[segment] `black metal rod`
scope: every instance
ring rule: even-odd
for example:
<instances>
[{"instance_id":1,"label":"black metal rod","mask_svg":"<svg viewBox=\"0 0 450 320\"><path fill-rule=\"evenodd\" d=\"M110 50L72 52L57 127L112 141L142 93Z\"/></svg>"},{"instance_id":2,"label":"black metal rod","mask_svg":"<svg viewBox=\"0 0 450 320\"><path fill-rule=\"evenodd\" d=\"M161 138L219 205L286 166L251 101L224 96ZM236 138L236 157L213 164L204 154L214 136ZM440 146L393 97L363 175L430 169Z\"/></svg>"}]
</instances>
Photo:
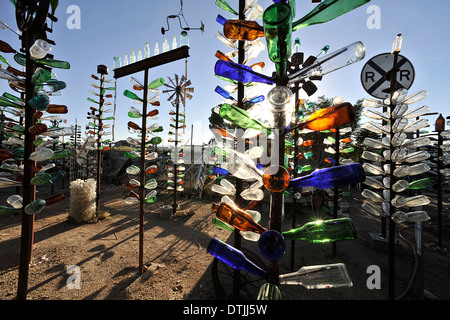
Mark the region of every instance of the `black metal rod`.
<instances>
[{"instance_id":1,"label":"black metal rod","mask_svg":"<svg viewBox=\"0 0 450 320\"><path fill-rule=\"evenodd\" d=\"M141 155L141 161L140 168L141 166L140 183L140 214L139 223L140 227L139 236L139 273L142 274L145 272L145 268L143 260L144 252L144 218L145 190L145 165L146 147L147 125L147 117L148 97L149 75L149 71L147 68L144 72L144 88L142 118L142 126Z\"/></svg>"},{"instance_id":2,"label":"black metal rod","mask_svg":"<svg viewBox=\"0 0 450 320\"><path fill-rule=\"evenodd\" d=\"M241 287L240 270L238 269L233 269L233 300L240 300L240 285ZM243 190L243 180L236 178L236 197L235 201L238 206L242 208L242 203L243 199L240 195ZM243 108L243 102L245 95L245 88L243 83L239 82L238 85L238 95L237 99L239 108ZM245 51L244 49L245 41L238 41L238 63L242 65L245 60ZM235 230L234 233L234 247L239 250L241 249L241 244L242 240L239 231ZM245 0L239 0L239 20L245 20L245 15L244 11L245 7ZM243 141L243 133L239 129L236 135L238 144Z\"/></svg>"},{"instance_id":3,"label":"black metal rod","mask_svg":"<svg viewBox=\"0 0 450 320\"><path fill-rule=\"evenodd\" d=\"M297 141L299 138L299 134L298 130L294 130L294 170L293 177L296 178L298 177L297 169L298 165L298 151L299 153ZM296 226L297 200L295 195L299 189L296 187L293 188L292 207L291 227L293 230ZM290 255L291 261L291 271L295 271L295 245L296 241L291 239L291 251ZM299 93L298 95L299 87L299 83L296 83L295 86L295 116L296 118L299 111Z\"/></svg>"},{"instance_id":4,"label":"black metal rod","mask_svg":"<svg viewBox=\"0 0 450 320\"><path fill-rule=\"evenodd\" d=\"M393 173L396 168L396 164L391 157L389 161L390 169L390 184L389 188L390 194L389 204L390 202L389 225L389 277L388 275L389 283L389 300L395 300L395 232L395 223L392 217L395 212L395 208L392 204L392 200L395 196L392 186L394 185L396 178ZM394 57L393 68L391 69L390 92L391 97L390 110L390 136L393 137L393 125L395 121L393 117L393 112L395 108L395 105L393 105L392 94L395 92L397 84L397 68L398 58L399 52L394 52ZM391 142L390 147L390 155L394 154L395 149Z\"/></svg>"},{"instance_id":5,"label":"black metal rod","mask_svg":"<svg viewBox=\"0 0 450 320\"><path fill-rule=\"evenodd\" d=\"M335 162L336 162L335 166L339 166L340 151L339 153L340 145L340 129L338 128L336 129L335 138L335 145L334 147L336 152L334 158ZM333 219L337 219L338 215L339 203L339 187L337 186L333 188L334 195L333 200L334 205L333 208ZM336 241L332 241L332 252L333 256L337 256L337 248Z\"/></svg>"},{"instance_id":6,"label":"black metal rod","mask_svg":"<svg viewBox=\"0 0 450 320\"><path fill-rule=\"evenodd\" d=\"M443 168L443 160L442 162L443 151L441 147L443 144L443 138L441 132L438 132L438 157L437 166L438 170L437 175L438 173L437 186L438 192L437 196L438 212L438 245L442 250L442 222L443 200L442 189L443 179L441 171Z\"/></svg>"}]
</instances>

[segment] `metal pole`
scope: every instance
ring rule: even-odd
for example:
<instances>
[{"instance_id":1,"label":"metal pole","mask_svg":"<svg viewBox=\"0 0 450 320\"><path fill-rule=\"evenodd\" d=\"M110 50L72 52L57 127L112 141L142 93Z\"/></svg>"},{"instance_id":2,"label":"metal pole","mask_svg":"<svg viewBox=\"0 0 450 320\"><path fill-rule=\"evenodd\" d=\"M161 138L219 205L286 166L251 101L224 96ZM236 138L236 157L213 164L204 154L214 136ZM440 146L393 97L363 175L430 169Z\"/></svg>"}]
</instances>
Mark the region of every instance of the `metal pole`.
<instances>
[{"instance_id":1,"label":"metal pole","mask_svg":"<svg viewBox=\"0 0 450 320\"><path fill-rule=\"evenodd\" d=\"M233 269L233 299L238 301L241 283L240 276L240 269ZM243 181L240 179L236 179L236 203L238 207L242 207L242 199L240 195L243 190ZM243 83L239 82L238 85L238 107L241 108L243 107L243 102L245 94L245 88ZM238 41L238 63L243 64L245 57L245 52L244 47L245 41ZM239 250L241 249L241 236L239 232L235 230L234 233L234 247ZM245 16L244 12L245 6L245 0L239 0L239 20L245 20ZM243 140L243 133L239 129L236 135L237 139L237 143Z\"/></svg>"},{"instance_id":2,"label":"metal pole","mask_svg":"<svg viewBox=\"0 0 450 320\"><path fill-rule=\"evenodd\" d=\"M179 133L179 103L179 99L177 96L175 127L175 149L174 147L175 155L174 160L175 160L173 164L174 166L174 197L173 210L173 214L176 214L177 208L177 163L179 155L178 145ZM176 88L177 91L180 88Z\"/></svg>"},{"instance_id":3,"label":"metal pole","mask_svg":"<svg viewBox=\"0 0 450 320\"><path fill-rule=\"evenodd\" d=\"M339 201L339 187L337 186L333 188L334 195L333 200L334 205L333 208L333 219L337 219L338 215ZM334 157L335 162L336 162L335 166L339 165L340 152L339 154L340 144L340 129L336 128L335 139L335 149L336 153ZM333 256L337 256L337 250L336 241L332 242L332 252Z\"/></svg>"},{"instance_id":4,"label":"metal pole","mask_svg":"<svg viewBox=\"0 0 450 320\"><path fill-rule=\"evenodd\" d=\"M35 123L35 110L29 105L28 101L32 99L35 95L34 86L32 83L32 76L36 69L36 65L30 56L29 49L34 43L36 39L35 35L26 31L23 34L22 46L25 50L26 54L26 91L25 95L26 99L25 114L24 163L23 198L23 208L36 200L36 186L31 185L30 182L35 175L33 170L35 166L35 162L29 160L30 155L37 149L34 144L36 137L28 132L28 128L32 127ZM29 266L32 258L34 237L34 216L26 214L23 210L22 215L22 230L20 251L19 266L18 292L17 296L18 300L26 300L28 288Z\"/></svg>"},{"instance_id":5,"label":"metal pole","mask_svg":"<svg viewBox=\"0 0 450 320\"><path fill-rule=\"evenodd\" d=\"M441 171L443 168L443 160L442 162L443 151L441 147L443 144L443 138L441 133L439 130L438 135L438 170L437 175L438 173L437 186L438 192L437 196L438 196L437 202L438 206L438 244L441 249L442 249L442 218L443 204L442 206L443 199L442 194L443 190L442 189L443 179Z\"/></svg>"},{"instance_id":6,"label":"metal pole","mask_svg":"<svg viewBox=\"0 0 450 320\"><path fill-rule=\"evenodd\" d=\"M395 223L392 217L395 212L395 207L391 203L390 208L389 229L389 300L395 300L395 231ZM391 138L393 135L392 127L395 121L392 115L395 107L392 102L392 94L395 92L397 83L396 81L397 77L397 67L399 51L394 51L394 59L393 68L391 69L390 92L391 96L390 111L390 132ZM390 168L390 188L389 186L390 195L389 204L395 196L392 187L396 183L396 178L393 173L396 168L396 163L391 159L389 160ZM391 142L390 147L390 154L392 155L395 150Z\"/></svg>"},{"instance_id":7,"label":"metal pole","mask_svg":"<svg viewBox=\"0 0 450 320\"><path fill-rule=\"evenodd\" d=\"M299 140L299 135L298 130L294 130L294 173L293 175L295 179L298 175L297 173L298 159L298 151L299 153L297 142L298 138ZM293 230L296 225L296 220L297 202L295 196L299 188L295 187L293 189L292 205L292 209L291 226ZM295 245L296 241L291 239L291 271L294 271L295 265ZM295 83L295 118L299 111L299 93L298 95L299 87L299 83Z\"/></svg>"},{"instance_id":8,"label":"metal pole","mask_svg":"<svg viewBox=\"0 0 450 320\"><path fill-rule=\"evenodd\" d=\"M142 122L141 158L140 190L140 217L139 221L140 225L139 238L139 273L142 274L145 272L145 268L143 260L144 240L144 215L145 193L145 163L146 147L147 125L147 110L148 96L149 74L149 69L144 70L144 85L143 108L142 115L143 113Z\"/></svg>"}]
</instances>

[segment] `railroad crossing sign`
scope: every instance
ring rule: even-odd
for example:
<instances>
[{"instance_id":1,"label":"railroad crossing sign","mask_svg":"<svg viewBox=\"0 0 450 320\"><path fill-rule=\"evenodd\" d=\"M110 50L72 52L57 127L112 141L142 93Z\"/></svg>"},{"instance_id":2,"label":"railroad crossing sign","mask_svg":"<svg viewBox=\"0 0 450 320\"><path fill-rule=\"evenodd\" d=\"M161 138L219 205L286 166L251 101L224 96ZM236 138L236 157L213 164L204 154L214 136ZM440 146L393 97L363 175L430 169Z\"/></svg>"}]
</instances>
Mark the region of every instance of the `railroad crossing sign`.
<instances>
[{"instance_id":1,"label":"railroad crossing sign","mask_svg":"<svg viewBox=\"0 0 450 320\"><path fill-rule=\"evenodd\" d=\"M361 81L363 86L367 93L376 98L385 99L389 97L389 94L382 91L389 88L390 82L386 78L386 74L393 68L394 56L390 53L384 53L376 56L369 60L363 68L361 75ZM399 70L397 76L397 89L405 88L407 90L411 88L415 78L415 71L413 65L408 59L400 55L398 57L398 66Z\"/></svg>"}]
</instances>

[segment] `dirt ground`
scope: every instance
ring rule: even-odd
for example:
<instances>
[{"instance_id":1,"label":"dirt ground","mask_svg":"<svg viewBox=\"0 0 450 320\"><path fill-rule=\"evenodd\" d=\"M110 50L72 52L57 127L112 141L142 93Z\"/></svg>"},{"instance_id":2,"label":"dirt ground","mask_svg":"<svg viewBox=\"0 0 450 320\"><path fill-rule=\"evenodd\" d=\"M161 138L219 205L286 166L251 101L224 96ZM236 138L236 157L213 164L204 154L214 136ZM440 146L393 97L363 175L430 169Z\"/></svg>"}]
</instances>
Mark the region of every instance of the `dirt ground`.
<instances>
[{"instance_id":1,"label":"dirt ground","mask_svg":"<svg viewBox=\"0 0 450 320\"><path fill-rule=\"evenodd\" d=\"M90 224L72 224L68 220L70 188L55 191L66 193L66 201L46 209L36 217L33 254L28 283L28 300L208 300L225 299L213 288L212 273L213 258L205 251L212 237L234 244L234 235L230 232L219 229L212 224L211 203L220 200L218 196L207 195L199 199L198 194L192 193L180 196L179 202L183 211L193 211L193 215L164 219L159 216L159 206L172 203L172 197L160 195L157 204L145 205L144 262L148 269L141 276L138 272L139 220L139 205L127 205L123 202L128 192L121 186L103 185L101 195L102 211L109 214L109 218ZM358 233L357 240L336 242L336 256L332 252L332 244L314 244L296 241L293 270L298 270L301 266L325 264L342 262L346 265L353 283L351 288L307 290L299 286L280 286L284 300L388 300L388 264L389 258L386 241L377 241L374 245L370 234L381 233L381 220L371 216L360 209L362 198L359 191L352 190L352 195L348 200L351 206L347 213L353 221ZM448 207L444 205L443 224L443 248L438 248L438 234L435 198L427 208L432 219L424 224L422 258L417 265L413 249L398 234L395 255L395 282L396 296L405 300L450 299L450 255L447 249L450 244L450 223ZM8 215L0 217L0 300L15 300L17 291L21 227L21 215ZM367 282L372 273L367 271L370 266L379 266L381 273L381 289L368 289ZM244 282L250 288L243 298L254 299L262 281L244 273ZM315 216L307 205L299 206L296 225L301 226ZM280 263L280 274L291 272L291 244L288 240L286 253ZM227 295L231 294L231 288L226 286L232 276L223 272L224 266L218 263L219 282ZM397 226L407 241L415 244L414 228L402 229L411 225L402 224ZM242 246L264 261L257 248L257 244L243 240ZM78 266L80 288L73 288L76 283L68 272L69 266ZM292 214L288 205L282 228L290 229ZM1 189L2 204L15 190ZM267 205L256 208L263 214L263 226L267 221ZM416 265L421 266L417 271L411 283L411 278ZM332 218L322 213L322 219ZM47 195L46 189L39 194Z\"/></svg>"}]
</instances>

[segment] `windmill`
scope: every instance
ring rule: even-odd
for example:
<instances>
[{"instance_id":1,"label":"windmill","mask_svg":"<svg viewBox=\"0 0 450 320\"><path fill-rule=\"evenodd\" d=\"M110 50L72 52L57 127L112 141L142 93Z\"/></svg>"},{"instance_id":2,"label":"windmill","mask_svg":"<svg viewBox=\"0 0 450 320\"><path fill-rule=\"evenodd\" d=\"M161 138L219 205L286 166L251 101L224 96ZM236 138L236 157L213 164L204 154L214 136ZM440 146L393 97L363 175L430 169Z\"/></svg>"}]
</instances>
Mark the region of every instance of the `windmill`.
<instances>
[{"instance_id":1,"label":"windmill","mask_svg":"<svg viewBox=\"0 0 450 320\"><path fill-rule=\"evenodd\" d=\"M173 85L163 84L170 89L163 91L163 93L172 93L168 99L168 101L172 102L172 105L175 107L179 106L180 102L183 104L183 107L186 107L186 97L190 100L194 97L190 93L194 93L194 88L190 88L191 80L187 80L184 74L181 78L175 73L175 83L172 78L168 77L169 81Z\"/></svg>"},{"instance_id":2,"label":"windmill","mask_svg":"<svg viewBox=\"0 0 450 320\"><path fill-rule=\"evenodd\" d=\"M193 96L190 94L194 92L194 88L190 87L192 83L184 75L180 78L176 73L174 79L168 77L170 84L163 84L169 89L162 91L169 94L168 100L175 107L175 111L171 111L171 115L175 115L175 118L170 119L176 123L171 125L175 130L174 139L169 139L169 142L174 142L175 146L172 153L173 167L169 168L170 172L169 179L172 179L173 174L173 182L169 180L168 190L174 190L174 196L173 213L176 214L177 208L177 192L183 192L184 190L183 186L184 182L183 180L185 168L184 167L183 153L182 148L178 148L178 143L185 143L179 139L180 134L178 130L182 128L185 129L185 112L180 113L180 103L186 109L186 99L192 100ZM179 123L183 123L181 127Z\"/></svg>"}]
</instances>

